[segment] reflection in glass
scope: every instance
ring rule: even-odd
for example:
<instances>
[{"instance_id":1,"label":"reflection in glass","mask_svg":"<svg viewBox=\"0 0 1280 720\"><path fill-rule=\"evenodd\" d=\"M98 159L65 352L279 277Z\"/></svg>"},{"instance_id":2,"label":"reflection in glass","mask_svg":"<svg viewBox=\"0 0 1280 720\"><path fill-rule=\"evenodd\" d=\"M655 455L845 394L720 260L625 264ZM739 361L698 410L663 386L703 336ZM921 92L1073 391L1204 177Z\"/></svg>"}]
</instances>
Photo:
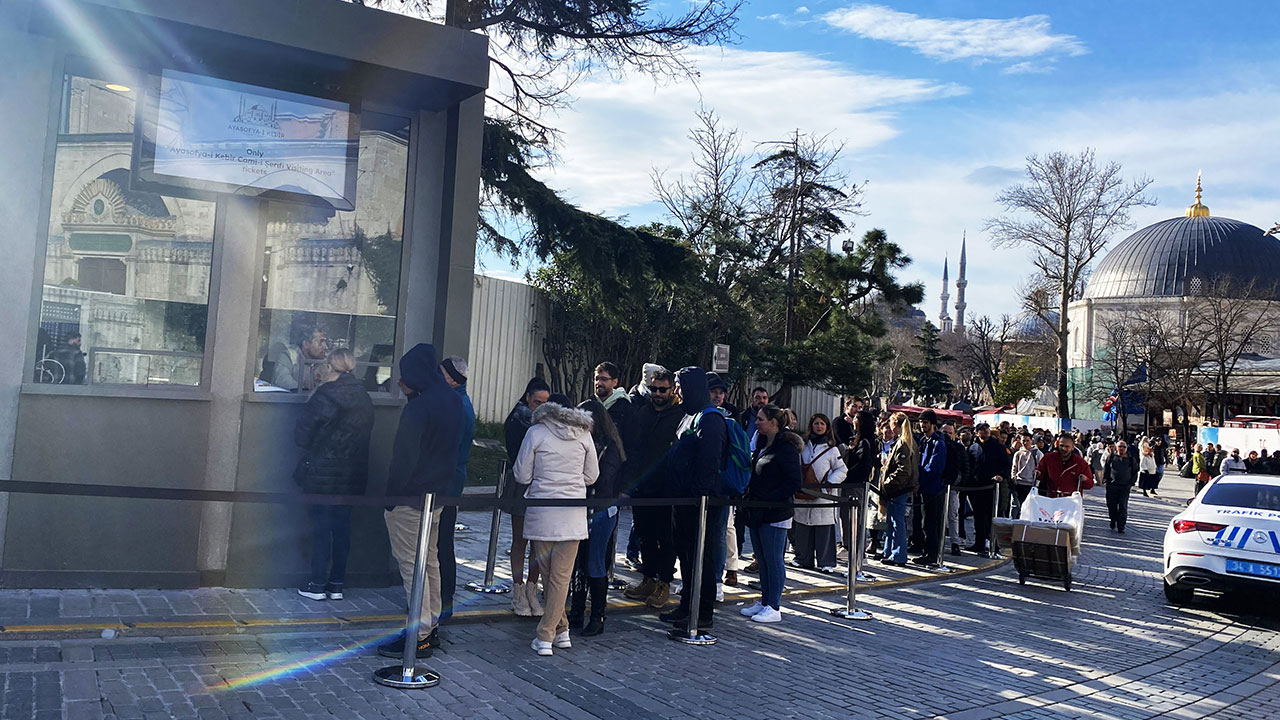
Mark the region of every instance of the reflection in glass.
<instances>
[{"instance_id":1,"label":"reflection in glass","mask_svg":"<svg viewBox=\"0 0 1280 720\"><path fill-rule=\"evenodd\" d=\"M389 391L391 365L394 359L408 156L409 120L367 111L362 115L355 210L346 213L329 208L278 201L266 202L266 232L257 360L254 370L256 392L306 392L316 387L316 371L330 350L350 347L357 359L356 374L371 391Z\"/></svg>"},{"instance_id":2,"label":"reflection in glass","mask_svg":"<svg viewBox=\"0 0 1280 720\"><path fill-rule=\"evenodd\" d=\"M198 386L203 365L215 205L210 202L173 198L130 188L130 158L136 83L67 76L64 82L63 104L56 156L34 381L67 384L153 384Z\"/></svg>"}]
</instances>

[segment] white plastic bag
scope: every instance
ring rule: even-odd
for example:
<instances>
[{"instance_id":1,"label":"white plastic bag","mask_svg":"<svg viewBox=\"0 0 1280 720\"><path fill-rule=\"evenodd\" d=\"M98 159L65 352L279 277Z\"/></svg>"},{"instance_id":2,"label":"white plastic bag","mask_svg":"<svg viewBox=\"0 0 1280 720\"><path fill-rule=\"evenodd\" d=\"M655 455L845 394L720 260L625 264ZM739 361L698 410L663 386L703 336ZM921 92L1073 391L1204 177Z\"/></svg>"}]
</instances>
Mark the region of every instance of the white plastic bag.
<instances>
[{"instance_id":1,"label":"white plastic bag","mask_svg":"<svg viewBox=\"0 0 1280 720\"><path fill-rule=\"evenodd\" d=\"M1026 500L1022 505L1019 519L1030 522L1068 528L1071 532L1073 552L1078 554L1083 530L1084 520L1083 497L1078 491L1067 497L1059 498L1050 498L1039 495L1036 489L1032 488Z\"/></svg>"}]
</instances>

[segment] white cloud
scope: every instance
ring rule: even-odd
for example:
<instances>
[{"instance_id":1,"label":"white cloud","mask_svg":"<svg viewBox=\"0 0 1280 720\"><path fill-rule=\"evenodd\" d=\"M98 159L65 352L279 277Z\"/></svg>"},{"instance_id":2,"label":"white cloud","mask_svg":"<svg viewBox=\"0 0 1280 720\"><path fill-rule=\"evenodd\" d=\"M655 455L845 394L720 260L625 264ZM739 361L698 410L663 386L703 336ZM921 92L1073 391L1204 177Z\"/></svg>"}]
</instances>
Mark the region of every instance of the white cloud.
<instances>
[{"instance_id":1,"label":"white cloud","mask_svg":"<svg viewBox=\"0 0 1280 720\"><path fill-rule=\"evenodd\" d=\"M884 41L910 48L926 56L946 61L963 59L986 60L1004 60L1042 56L1079 55L1089 51L1076 36L1052 33L1048 16L1035 15L1006 19L927 18L875 4L856 4L847 8L831 11L821 16L822 20L832 26L867 38Z\"/></svg>"},{"instance_id":2,"label":"white cloud","mask_svg":"<svg viewBox=\"0 0 1280 720\"><path fill-rule=\"evenodd\" d=\"M651 202L650 173L654 167L679 172L691 167L687 134L700 105L714 110L729 127L739 128L748 144L780 138L796 129L820 133L831 132L833 140L845 143L850 154L878 145L896 136L896 107L966 93L967 88L928 80L859 73L840 63L797 52L728 51L694 50L689 55L698 68L698 81L656 87L648 77L589 77L574 87L575 104L554 121L565 137L561 163L547 173L551 182L589 210L615 213Z\"/></svg>"}]
</instances>

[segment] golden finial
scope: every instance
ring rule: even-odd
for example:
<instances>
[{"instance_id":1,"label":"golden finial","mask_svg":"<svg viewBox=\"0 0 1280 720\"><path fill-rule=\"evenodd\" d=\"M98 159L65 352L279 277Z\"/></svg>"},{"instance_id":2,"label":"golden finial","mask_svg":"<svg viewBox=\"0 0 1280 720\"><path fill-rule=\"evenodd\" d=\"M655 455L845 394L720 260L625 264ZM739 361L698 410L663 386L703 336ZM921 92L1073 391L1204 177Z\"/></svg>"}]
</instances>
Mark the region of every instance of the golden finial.
<instances>
[{"instance_id":1,"label":"golden finial","mask_svg":"<svg viewBox=\"0 0 1280 720\"><path fill-rule=\"evenodd\" d=\"M1202 204L1201 172L1199 170L1197 174L1196 197L1196 202L1187 208L1186 213L1186 217L1210 217L1210 211L1208 207Z\"/></svg>"}]
</instances>

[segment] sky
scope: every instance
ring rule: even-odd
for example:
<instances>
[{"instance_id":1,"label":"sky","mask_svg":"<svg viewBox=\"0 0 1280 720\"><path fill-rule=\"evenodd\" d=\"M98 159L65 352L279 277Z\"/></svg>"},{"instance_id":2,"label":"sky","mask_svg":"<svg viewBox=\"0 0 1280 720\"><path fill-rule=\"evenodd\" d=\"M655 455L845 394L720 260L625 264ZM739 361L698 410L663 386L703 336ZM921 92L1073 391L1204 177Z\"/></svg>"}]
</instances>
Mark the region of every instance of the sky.
<instances>
[{"instance_id":1,"label":"sky","mask_svg":"<svg viewBox=\"0 0 1280 720\"><path fill-rule=\"evenodd\" d=\"M992 249L983 221L1002 212L993 200L1001 189L1022 179L1027 155L1094 148L1100 162L1118 161L1128 177L1148 176L1157 205L1133 212L1133 228L1116 234L1113 245L1138 228L1182 213L1194 200L1196 173L1203 171L1204 201L1214 214L1270 228L1280 217L1280 14L1270 0L1205 3L1179 0L1106 2L900 1L873 2L747 2L741 11L736 45L692 50L698 82L659 84L644 76L583 78L573 89L574 103L553 121L564 132L559 164L540 173L547 182L585 209L639 223L665 219L653 197L651 176L656 168L674 177L692 166L687 134L699 105L714 110L726 125L742 131L747 149L799 130L826 135L845 145L845 171L866 189L852 235L880 227L914 259L901 278L925 283L924 311L937 322L943 260L951 257L952 305L961 237L967 234L967 318L1018 313L1016 289L1032 270L1023 249ZM482 254L480 262L487 275L522 275L525 267ZM654 2L655 11L677 12L680 5Z\"/></svg>"}]
</instances>

